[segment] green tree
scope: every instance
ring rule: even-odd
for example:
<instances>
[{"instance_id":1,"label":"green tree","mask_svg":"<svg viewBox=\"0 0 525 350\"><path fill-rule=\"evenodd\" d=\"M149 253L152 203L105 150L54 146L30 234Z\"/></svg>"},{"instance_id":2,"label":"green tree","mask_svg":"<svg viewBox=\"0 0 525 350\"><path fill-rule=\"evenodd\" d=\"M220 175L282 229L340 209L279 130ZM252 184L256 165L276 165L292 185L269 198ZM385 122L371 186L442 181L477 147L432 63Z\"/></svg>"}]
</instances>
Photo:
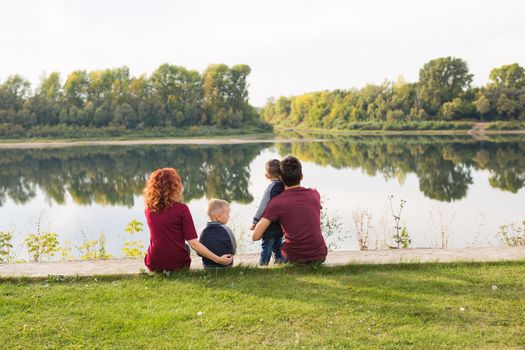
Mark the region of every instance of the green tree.
<instances>
[{"instance_id":1,"label":"green tree","mask_svg":"<svg viewBox=\"0 0 525 350\"><path fill-rule=\"evenodd\" d=\"M497 86L502 86L508 88L515 89L519 89L525 86L525 69L517 63L513 63L515 64L504 65L498 68L494 68L490 73L489 77L492 83Z\"/></svg>"},{"instance_id":2,"label":"green tree","mask_svg":"<svg viewBox=\"0 0 525 350\"><path fill-rule=\"evenodd\" d=\"M34 96L29 99L29 110L36 115L38 125L56 125L59 121L59 116L61 108L61 101L63 93L60 78L60 73L54 72L47 77L43 77L40 84L37 88Z\"/></svg>"},{"instance_id":3,"label":"green tree","mask_svg":"<svg viewBox=\"0 0 525 350\"><path fill-rule=\"evenodd\" d=\"M157 95L165 111L168 125L178 126L195 125L200 123L201 115L201 106L203 95L201 75L196 71L188 70L184 67L166 64L163 64L154 72L150 80L153 93Z\"/></svg>"},{"instance_id":4,"label":"green tree","mask_svg":"<svg viewBox=\"0 0 525 350\"><path fill-rule=\"evenodd\" d=\"M460 96L470 85L473 75L469 73L467 63L462 59L450 57L445 57L432 60L425 64L419 73L419 84L418 82L420 96L425 108L429 114L435 116L438 112L443 104L450 101Z\"/></svg>"},{"instance_id":5,"label":"green tree","mask_svg":"<svg viewBox=\"0 0 525 350\"><path fill-rule=\"evenodd\" d=\"M257 112L248 104L247 78L251 70L249 66L245 65L237 65L230 68L223 64L209 65L203 74L203 106L206 112L208 122L215 125L231 127L238 127L244 122L254 121Z\"/></svg>"},{"instance_id":6,"label":"green tree","mask_svg":"<svg viewBox=\"0 0 525 350\"><path fill-rule=\"evenodd\" d=\"M512 118L516 116L517 108L517 102L512 99L508 98L506 94L502 93L498 98L496 108L498 115L503 116L507 118Z\"/></svg>"},{"instance_id":7,"label":"green tree","mask_svg":"<svg viewBox=\"0 0 525 350\"><path fill-rule=\"evenodd\" d=\"M11 75L6 79L4 83L0 85L0 110L10 110L15 112L23 108L24 103L26 99L30 93L30 82L25 79L19 75Z\"/></svg>"},{"instance_id":8,"label":"green tree","mask_svg":"<svg viewBox=\"0 0 525 350\"><path fill-rule=\"evenodd\" d=\"M490 103L488 99L487 99L485 95L481 94L479 98L474 102L475 106L481 117L481 121L483 121L483 116L487 114L490 110Z\"/></svg>"},{"instance_id":9,"label":"green tree","mask_svg":"<svg viewBox=\"0 0 525 350\"><path fill-rule=\"evenodd\" d=\"M451 120L456 120L461 119L467 117L470 113L468 103L464 100L460 98L454 98L451 102L446 102L442 105L440 114L444 119Z\"/></svg>"},{"instance_id":10,"label":"green tree","mask_svg":"<svg viewBox=\"0 0 525 350\"><path fill-rule=\"evenodd\" d=\"M57 72L52 72L48 77L44 77L36 91L37 94L45 96L49 101L58 103L62 95L62 87L60 78L60 74Z\"/></svg>"},{"instance_id":11,"label":"green tree","mask_svg":"<svg viewBox=\"0 0 525 350\"><path fill-rule=\"evenodd\" d=\"M88 97L89 85L89 77L86 71L82 70L78 70L71 73L67 78L64 87L64 95L67 103L70 107L74 106L78 108L82 108Z\"/></svg>"}]
</instances>

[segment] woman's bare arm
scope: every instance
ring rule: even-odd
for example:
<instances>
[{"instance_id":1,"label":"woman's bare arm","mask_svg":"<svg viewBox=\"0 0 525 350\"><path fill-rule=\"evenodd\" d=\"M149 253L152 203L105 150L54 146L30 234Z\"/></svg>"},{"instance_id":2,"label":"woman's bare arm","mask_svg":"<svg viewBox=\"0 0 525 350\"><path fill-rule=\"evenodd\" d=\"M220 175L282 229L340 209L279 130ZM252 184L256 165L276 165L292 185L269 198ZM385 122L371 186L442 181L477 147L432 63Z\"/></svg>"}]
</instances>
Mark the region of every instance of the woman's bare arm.
<instances>
[{"instance_id":1,"label":"woman's bare arm","mask_svg":"<svg viewBox=\"0 0 525 350\"><path fill-rule=\"evenodd\" d=\"M211 260L218 264L227 265L231 264L233 260L233 256L230 254L226 254L219 257L207 248L196 239L188 240L188 243L192 249L194 249L200 256Z\"/></svg>"}]
</instances>

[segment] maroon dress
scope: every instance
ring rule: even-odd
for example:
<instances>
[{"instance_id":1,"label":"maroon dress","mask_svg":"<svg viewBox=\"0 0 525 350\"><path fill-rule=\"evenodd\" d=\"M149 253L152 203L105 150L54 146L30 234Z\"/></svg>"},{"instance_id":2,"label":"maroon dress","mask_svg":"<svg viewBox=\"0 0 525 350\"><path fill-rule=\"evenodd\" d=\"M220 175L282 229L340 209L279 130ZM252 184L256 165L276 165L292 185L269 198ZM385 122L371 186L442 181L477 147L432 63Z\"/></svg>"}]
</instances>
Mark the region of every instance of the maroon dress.
<instances>
[{"instance_id":1,"label":"maroon dress","mask_svg":"<svg viewBox=\"0 0 525 350\"><path fill-rule=\"evenodd\" d=\"M189 268L191 261L188 247L184 242L197 238L196 229L190 211L186 204L175 202L171 207L166 209L159 213L152 212L148 209L145 209L145 214L150 232L150 242L144 262L150 271L176 270L184 268Z\"/></svg>"}]
</instances>

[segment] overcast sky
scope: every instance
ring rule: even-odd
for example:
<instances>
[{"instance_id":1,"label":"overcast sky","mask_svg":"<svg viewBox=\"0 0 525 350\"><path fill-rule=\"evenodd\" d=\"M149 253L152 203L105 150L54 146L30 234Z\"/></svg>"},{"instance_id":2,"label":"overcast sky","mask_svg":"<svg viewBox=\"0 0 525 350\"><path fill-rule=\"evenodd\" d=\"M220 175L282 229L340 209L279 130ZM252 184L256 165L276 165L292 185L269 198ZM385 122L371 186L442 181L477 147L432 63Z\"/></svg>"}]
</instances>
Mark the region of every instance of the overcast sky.
<instances>
[{"instance_id":1,"label":"overcast sky","mask_svg":"<svg viewBox=\"0 0 525 350\"><path fill-rule=\"evenodd\" d=\"M459 0L420 1L370 0L325 1L293 0L194 0L178 1L92 0L88 1L19 0L2 2L0 9L0 80L4 81L9 74L20 73L35 85L43 72L60 71L63 78L74 69L98 69L129 65L132 75L149 74L162 63L176 64L201 71L210 63L247 64L253 69L250 78L250 102L259 107L271 96L290 95L326 89L361 87L368 83L381 83L384 79L395 80L401 74L409 81L415 81L422 65L430 59L449 55L466 59L477 85L485 84L493 67L516 62L525 67L525 3L518 0L481 1Z\"/></svg>"}]
</instances>

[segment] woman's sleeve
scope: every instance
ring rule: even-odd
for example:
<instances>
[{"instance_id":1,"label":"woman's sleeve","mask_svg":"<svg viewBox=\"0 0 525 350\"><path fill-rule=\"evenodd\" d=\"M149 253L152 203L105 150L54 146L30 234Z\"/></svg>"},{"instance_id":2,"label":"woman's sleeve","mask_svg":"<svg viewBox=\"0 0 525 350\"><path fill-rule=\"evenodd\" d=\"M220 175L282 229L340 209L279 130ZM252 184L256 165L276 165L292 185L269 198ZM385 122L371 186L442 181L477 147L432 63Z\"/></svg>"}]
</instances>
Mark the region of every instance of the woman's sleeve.
<instances>
[{"instance_id":1,"label":"woman's sleeve","mask_svg":"<svg viewBox=\"0 0 525 350\"><path fill-rule=\"evenodd\" d=\"M186 240L187 241L198 238L197 235L195 227L191 214L187 205L184 205L184 210L182 216L182 229L185 241Z\"/></svg>"}]
</instances>

